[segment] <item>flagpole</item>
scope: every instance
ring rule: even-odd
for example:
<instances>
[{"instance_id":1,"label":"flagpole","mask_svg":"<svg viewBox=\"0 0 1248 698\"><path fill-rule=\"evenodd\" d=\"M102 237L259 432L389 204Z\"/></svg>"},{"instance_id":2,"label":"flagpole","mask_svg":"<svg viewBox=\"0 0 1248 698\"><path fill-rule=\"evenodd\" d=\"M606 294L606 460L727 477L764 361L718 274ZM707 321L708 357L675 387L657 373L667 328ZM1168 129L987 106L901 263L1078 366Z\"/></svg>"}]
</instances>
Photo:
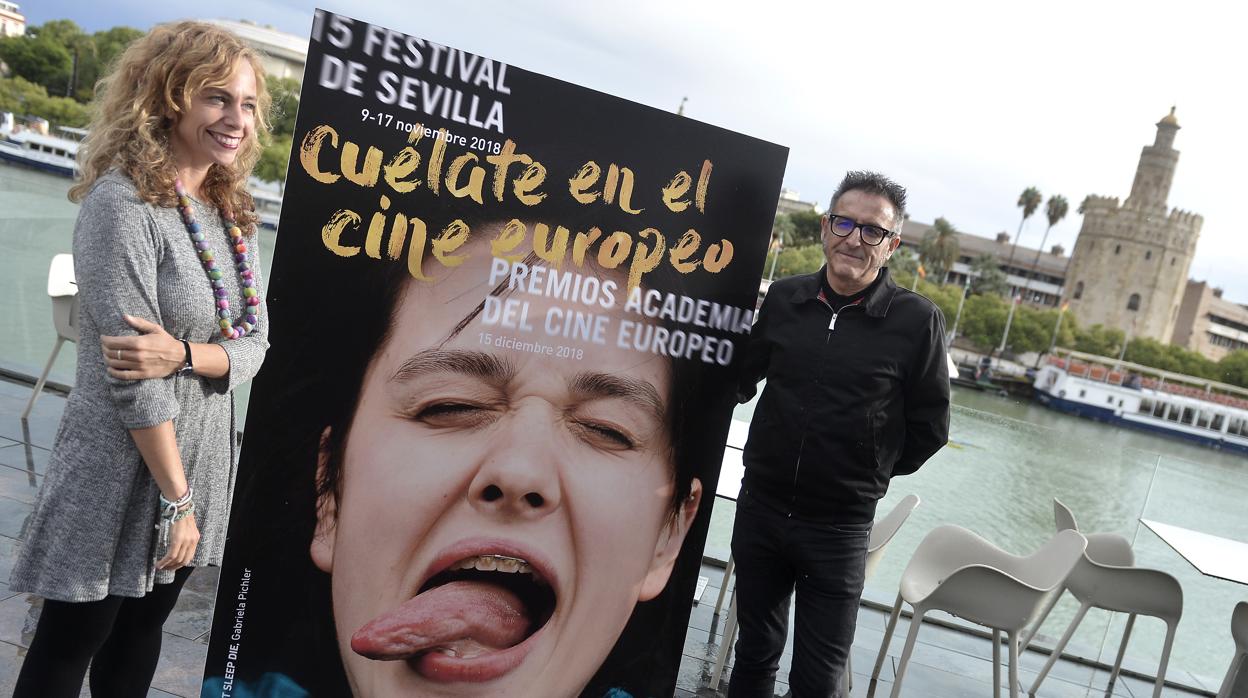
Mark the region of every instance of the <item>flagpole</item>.
<instances>
[{"instance_id":1,"label":"flagpole","mask_svg":"<svg viewBox=\"0 0 1248 698\"><path fill-rule=\"evenodd\" d=\"M970 279L969 274L964 284L958 308L955 315L955 321L948 335L946 344L950 346L955 338L966 298L968 294Z\"/></svg>"},{"instance_id":2,"label":"flagpole","mask_svg":"<svg viewBox=\"0 0 1248 698\"><path fill-rule=\"evenodd\" d=\"M1056 342L1064 315L1069 305L1069 301L1064 301L1059 308L1059 314L1056 321L1048 351L1047 354L1053 354L1056 346ZM1037 369L1040 363L1041 357L1038 356L1036 366Z\"/></svg>"},{"instance_id":3,"label":"flagpole","mask_svg":"<svg viewBox=\"0 0 1248 698\"><path fill-rule=\"evenodd\" d=\"M998 348L998 354L1002 354L1005 350L1007 340L1015 310L1021 300L1021 296L1015 295L1012 300L1009 313L1007 319L1000 346Z\"/></svg>"}]
</instances>

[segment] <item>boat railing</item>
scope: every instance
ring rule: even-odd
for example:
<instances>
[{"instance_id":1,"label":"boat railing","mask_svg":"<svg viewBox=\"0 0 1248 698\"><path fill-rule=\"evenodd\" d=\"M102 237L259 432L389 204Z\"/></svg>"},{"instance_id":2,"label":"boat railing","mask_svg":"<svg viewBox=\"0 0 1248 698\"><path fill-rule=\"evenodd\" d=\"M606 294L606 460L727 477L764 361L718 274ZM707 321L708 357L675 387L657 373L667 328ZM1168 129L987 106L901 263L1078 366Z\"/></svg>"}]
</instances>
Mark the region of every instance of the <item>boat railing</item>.
<instances>
[{"instance_id":1,"label":"boat railing","mask_svg":"<svg viewBox=\"0 0 1248 698\"><path fill-rule=\"evenodd\" d=\"M1047 362L1075 377L1116 385L1145 388L1174 395L1206 401L1230 407L1248 410L1248 399L1229 393L1236 392L1248 396L1248 391L1238 387L1128 363L1123 362L1127 367L1143 369L1158 377L1134 375L1131 371L1125 373L1095 362L1098 358L1108 363L1115 363L1112 359L1083 355L1079 358L1090 358L1094 361L1081 360L1072 355L1077 352L1069 352L1067 356L1048 355ZM1185 384L1177 380L1186 380L1199 385Z\"/></svg>"}]
</instances>

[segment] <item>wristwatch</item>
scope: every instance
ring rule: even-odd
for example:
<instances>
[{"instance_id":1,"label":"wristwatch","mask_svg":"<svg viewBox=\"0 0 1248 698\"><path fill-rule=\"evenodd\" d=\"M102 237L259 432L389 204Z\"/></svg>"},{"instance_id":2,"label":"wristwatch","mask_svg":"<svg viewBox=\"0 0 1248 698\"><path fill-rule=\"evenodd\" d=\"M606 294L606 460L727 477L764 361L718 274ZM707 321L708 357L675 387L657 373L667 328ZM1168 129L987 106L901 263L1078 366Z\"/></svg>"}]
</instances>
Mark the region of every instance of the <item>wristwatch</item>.
<instances>
[{"instance_id":1,"label":"wristwatch","mask_svg":"<svg viewBox=\"0 0 1248 698\"><path fill-rule=\"evenodd\" d=\"M175 372L179 375L193 374L194 370L191 351L189 342L186 340L180 340L184 347L184 364Z\"/></svg>"}]
</instances>

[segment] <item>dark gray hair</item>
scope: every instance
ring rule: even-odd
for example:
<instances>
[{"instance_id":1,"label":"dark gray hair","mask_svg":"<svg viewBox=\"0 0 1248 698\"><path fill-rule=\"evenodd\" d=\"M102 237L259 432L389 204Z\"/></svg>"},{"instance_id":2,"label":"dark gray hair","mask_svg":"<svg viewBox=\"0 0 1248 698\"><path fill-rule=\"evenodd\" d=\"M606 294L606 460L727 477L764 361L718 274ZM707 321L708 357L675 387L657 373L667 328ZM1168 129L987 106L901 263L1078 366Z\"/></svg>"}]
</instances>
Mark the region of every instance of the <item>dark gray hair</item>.
<instances>
[{"instance_id":1,"label":"dark gray hair","mask_svg":"<svg viewBox=\"0 0 1248 698\"><path fill-rule=\"evenodd\" d=\"M860 191L865 193L884 197L889 201L895 210L894 224L894 231L900 232L902 222L906 219L906 189L887 177L879 173L862 170L848 171L832 196L829 207L829 212L834 210L841 196L849 191Z\"/></svg>"}]
</instances>

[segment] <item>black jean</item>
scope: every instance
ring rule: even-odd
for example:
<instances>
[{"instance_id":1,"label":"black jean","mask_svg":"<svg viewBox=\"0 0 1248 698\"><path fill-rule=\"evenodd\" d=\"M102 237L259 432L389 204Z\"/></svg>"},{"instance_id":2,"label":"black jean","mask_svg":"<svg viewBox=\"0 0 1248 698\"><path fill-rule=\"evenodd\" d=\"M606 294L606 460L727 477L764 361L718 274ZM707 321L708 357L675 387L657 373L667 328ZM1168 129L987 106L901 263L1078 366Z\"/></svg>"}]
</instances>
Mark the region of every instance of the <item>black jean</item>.
<instances>
[{"instance_id":1,"label":"black jean","mask_svg":"<svg viewBox=\"0 0 1248 698\"><path fill-rule=\"evenodd\" d=\"M792 518L756 500L743 488L739 499L731 546L736 568L736 596L739 630L728 698L771 698L787 635L790 600L796 590L793 662L788 679L794 698L819 698L838 697L854 634L859 603L864 583L864 567L872 522L832 524Z\"/></svg>"}]
</instances>

